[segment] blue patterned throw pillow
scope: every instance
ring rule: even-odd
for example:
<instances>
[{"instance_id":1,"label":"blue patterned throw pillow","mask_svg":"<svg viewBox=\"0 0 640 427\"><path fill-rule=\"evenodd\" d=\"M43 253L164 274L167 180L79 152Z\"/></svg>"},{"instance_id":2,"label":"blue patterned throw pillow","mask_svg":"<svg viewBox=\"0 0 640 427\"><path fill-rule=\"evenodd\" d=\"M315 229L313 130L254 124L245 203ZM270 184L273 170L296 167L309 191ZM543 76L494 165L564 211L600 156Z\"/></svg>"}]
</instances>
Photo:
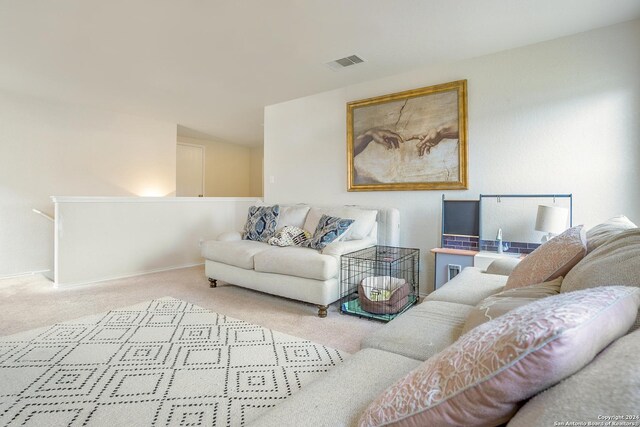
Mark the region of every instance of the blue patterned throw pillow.
<instances>
[{"instance_id":1,"label":"blue patterned throw pillow","mask_svg":"<svg viewBox=\"0 0 640 427\"><path fill-rule=\"evenodd\" d=\"M249 208L248 215L244 230L243 237L244 240L250 240L266 242L272 237L276 230L280 208L277 204L273 206L261 206L259 207L253 206Z\"/></svg>"},{"instance_id":2,"label":"blue patterned throw pillow","mask_svg":"<svg viewBox=\"0 0 640 427\"><path fill-rule=\"evenodd\" d=\"M345 233L354 221L353 219L343 219L341 218L328 216L323 214L317 226L313 236L305 245L314 249L322 249L327 245L335 240L344 233Z\"/></svg>"}]
</instances>

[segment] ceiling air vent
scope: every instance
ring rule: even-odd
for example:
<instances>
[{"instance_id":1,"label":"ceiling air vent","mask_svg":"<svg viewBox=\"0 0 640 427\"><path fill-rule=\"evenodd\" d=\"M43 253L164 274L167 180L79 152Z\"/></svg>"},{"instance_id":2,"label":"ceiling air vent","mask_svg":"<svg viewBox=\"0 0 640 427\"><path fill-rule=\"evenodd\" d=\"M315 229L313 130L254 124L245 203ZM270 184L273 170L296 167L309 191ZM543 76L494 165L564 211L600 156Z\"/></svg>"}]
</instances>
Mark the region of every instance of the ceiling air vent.
<instances>
[{"instance_id":1,"label":"ceiling air vent","mask_svg":"<svg viewBox=\"0 0 640 427\"><path fill-rule=\"evenodd\" d=\"M353 55L346 57L335 60L327 63L326 65L330 67L334 71L340 70L347 67L364 62L364 60L356 55Z\"/></svg>"}]
</instances>

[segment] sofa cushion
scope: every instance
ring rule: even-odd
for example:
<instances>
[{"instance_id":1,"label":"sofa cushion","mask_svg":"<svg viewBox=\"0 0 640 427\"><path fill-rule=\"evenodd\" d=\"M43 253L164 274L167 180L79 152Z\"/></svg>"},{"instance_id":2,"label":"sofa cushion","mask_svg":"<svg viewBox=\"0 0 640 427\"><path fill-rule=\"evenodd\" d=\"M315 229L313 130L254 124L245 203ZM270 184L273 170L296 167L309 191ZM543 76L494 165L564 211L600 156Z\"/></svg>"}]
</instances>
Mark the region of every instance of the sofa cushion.
<instances>
[{"instance_id":1,"label":"sofa cushion","mask_svg":"<svg viewBox=\"0 0 640 427\"><path fill-rule=\"evenodd\" d=\"M361 348L373 348L391 352L415 359L426 360L451 344L461 335L462 328L469 313L474 308L468 305L439 301L425 301L402 314L374 333L366 337L361 344Z\"/></svg>"},{"instance_id":2,"label":"sofa cushion","mask_svg":"<svg viewBox=\"0 0 640 427\"><path fill-rule=\"evenodd\" d=\"M321 252L324 254L334 256L340 263L340 257L344 254L360 250L371 247L376 245L376 240L372 238L368 238L360 240L340 241L335 241L329 244L323 248Z\"/></svg>"},{"instance_id":3,"label":"sofa cushion","mask_svg":"<svg viewBox=\"0 0 640 427\"><path fill-rule=\"evenodd\" d=\"M638 411L640 399L640 369L638 369L638 356L640 352L640 330L617 340L596 357L591 363L575 374L549 389L534 397L522 407L509 423L507 427L551 426L556 425L559 420L570 420L597 424L608 421L599 417L615 415L640 415ZM619 419L618 421L638 424L638 420L629 420Z\"/></svg>"},{"instance_id":4,"label":"sofa cushion","mask_svg":"<svg viewBox=\"0 0 640 427\"><path fill-rule=\"evenodd\" d=\"M305 246L315 249L322 249L330 243L336 240L347 231L354 221L353 219L346 219L325 215L323 214L315 230L311 239L305 242Z\"/></svg>"},{"instance_id":5,"label":"sofa cushion","mask_svg":"<svg viewBox=\"0 0 640 427\"><path fill-rule=\"evenodd\" d=\"M586 255L586 235L582 226L577 226L569 229L540 246L522 260L514 269L507 280L506 289L521 287L552 280L558 277L563 276Z\"/></svg>"},{"instance_id":6,"label":"sofa cushion","mask_svg":"<svg viewBox=\"0 0 640 427\"><path fill-rule=\"evenodd\" d=\"M578 371L587 364L610 343L624 334L633 322L640 303L640 290L628 287L604 287L556 295L518 308L474 329L390 387L369 405L360 420L360 426L376 426L396 424L411 426L424 425L498 425L508 421L518 409L521 402Z\"/></svg>"},{"instance_id":7,"label":"sofa cushion","mask_svg":"<svg viewBox=\"0 0 640 427\"><path fill-rule=\"evenodd\" d=\"M247 219L244 228L243 239L256 241L267 242L270 237L275 233L277 225L280 207L277 205L272 206L251 206L248 211Z\"/></svg>"},{"instance_id":8,"label":"sofa cushion","mask_svg":"<svg viewBox=\"0 0 640 427\"><path fill-rule=\"evenodd\" d=\"M203 243L201 250L202 256L207 259L249 270L254 269L254 256L263 251L268 250L272 247L266 243L249 240L242 240L238 241L207 241Z\"/></svg>"},{"instance_id":9,"label":"sofa cushion","mask_svg":"<svg viewBox=\"0 0 640 427\"><path fill-rule=\"evenodd\" d=\"M559 294L562 281L562 276L551 281L525 287L506 290L486 298L474 307L470 312L465 322L462 332L464 334L479 325L494 319L516 308L546 297Z\"/></svg>"},{"instance_id":10,"label":"sofa cushion","mask_svg":"<svg viewBox=\"0 0 640 427\"><path fill-rule=\"evenodd\" d=\"M317 227L321 217L329 211L329 209L325 208L311 207L306 217L305 222L303 228L312 233L314 232Z\"/></svg>"},{"instance_id":11,"label":"sofa cushion","mask_svg":"<svg viewBox=\"0 0 640 427\"><path fill-rule=\"evenodd\" d=\"M391 353L370 349L366 349L358 352L318 379L280 403L250 424L251 427L262 427L301 426L311 425L320 427L351 426L356 424L359 417L371 400L400 377L417 367L421 362ZM299 368L303 374L305 368Z\"/></svg>"},{"instance_id":12,"label":"sofa cushion","mask_svg":"<svg viewBox=\"0 0 640 427\"><path fill-rule=\"evenodd\" d=\"M619 233L629 229L636 228L638 227L624 215L619 215L608 220L603 223L599 224L588 230L586 234L587 240L587 253L591 252Z\"/></svg>"},{"instance_id":13,"label":"sofa cushion","mask_svg":"<svg viewBox=\"0 0 640 427\"><path fill-rule=\"evenodd\" d=\"M594 287L612 285L620 285L640 287L640 229L634 228L619 233L594 250L575 266L566 276L561 287L561 293ZM640 327L640 313L633 329Z\"/></svg>"},{"instance_id":14,"label":"sofa cushion","mask_svg":"<svg viewBox=\"0 0 640 427\"><path fill-rule=\"evenodd\" d=\"M320 254L314 249L298 247L270 247L271 249L257 253L254 258L254 269L259 272L274 273L301 277L319 280L327 280L336 277L338 270L338 262L333 256Z\"/></svg>"},{"instance_id":15,"label":"sofa cushion","mask_svg":"<svg viewBox=\"0 0 640 427\"><path fill-rule=\"evenodd\" d=\"M428 295L425 299L432 301L443 301L470 305L474 306L487 297L503 290L508 276L489 274L485 273L478 268L472 267L467 267L459 274L440 288Z\"/></svg>"},{"instance_id":16,"label":"sofa cushion","mask_svg":"<svg viewBox=\"0 0 640 427\"><path fill-rule=\"evenodd\" d=\"M510 275L521 260L521 258L509 257L503 257L495 260L487 267L486 272L488 274L497 274L506 276Z\"/></svg>"},{"instance_id":17,"label":"sofa cushion","mask_svg":"<svg viewBox=\"0 0 640 427\"><path fill-rule=\"evenodd\" d=\"M336 217L355 220L347 232L340 238L343 240L359 240L369 236L376 222L378 211L346 206L344 207L322 208L312 207L309 212L305 221L304 228L310 232L314 232L323 214Z\"/></svg>"},{"instance_id":18,"label":"sofa cushion","mask_svg":"<svg viewBox=\"0 0 640 427\"><path fill-rule=\"evenodd\" d=\"M280 206L280 213L278 217L277 229L280 229L286 226L290 226L294 227L303 228L307 214L308 214L310 207L305 205L297 205L293 206ZM314 230L309 230L312 232Z\"/></svg>"}]
</instances>

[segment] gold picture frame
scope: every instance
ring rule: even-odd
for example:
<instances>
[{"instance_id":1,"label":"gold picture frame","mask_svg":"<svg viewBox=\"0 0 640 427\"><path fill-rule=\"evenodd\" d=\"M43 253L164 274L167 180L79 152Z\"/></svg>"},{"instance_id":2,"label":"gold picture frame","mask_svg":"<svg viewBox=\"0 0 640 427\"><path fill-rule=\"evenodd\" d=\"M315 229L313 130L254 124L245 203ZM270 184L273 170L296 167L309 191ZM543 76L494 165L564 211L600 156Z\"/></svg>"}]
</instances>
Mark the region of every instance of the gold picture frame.
<instances>
[{"instance_id":1,"label":"gold picture frame","mask_svg":"<svg viewBox=\"0 0 640 427\"><path fill-rule=\"evenodd\" d=\"M467 80L462 80L351 102L347 103L347 146L348 168L348 191L459 190L468 188L467 105Z\"/></svg>"}]
</instances>

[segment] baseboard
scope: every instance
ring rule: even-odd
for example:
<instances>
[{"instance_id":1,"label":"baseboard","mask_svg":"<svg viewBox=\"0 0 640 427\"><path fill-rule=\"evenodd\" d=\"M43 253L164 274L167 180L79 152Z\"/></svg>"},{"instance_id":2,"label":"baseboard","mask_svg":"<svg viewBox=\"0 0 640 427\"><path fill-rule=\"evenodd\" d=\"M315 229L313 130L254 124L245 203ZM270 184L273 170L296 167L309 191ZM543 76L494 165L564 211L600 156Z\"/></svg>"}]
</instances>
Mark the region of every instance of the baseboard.
<instances>
[{"instance_id":1,"label":"baseboard","mask_svg":"<svg viewBox=\"0 0 640 427\"><path fill-rule=\"evenodd\" d=\"M17 278L21 277L34 275L41 274L46 275L44 274L52 271L50 270L39 270L37 271L32 271L24 272L8 275L0 275L0 280L5 279Z\"/></svg>"},{"instance_id":2,"label":"baseboard","mask_svg":"<svg viewBox=\"0 0 640 427\"><path fill-rule=\"evenodd\" d=\"M180 269L193 267L203 265L205 264L201 262L199 263L189 264L169 267L157 269L147 270L142 271L123 275L106 277L88 281L81 282L63 283L65 284L54 283L54 287L59 288L65 288L81 286L99 283L107 281L123 279L139 276L156 273Z\"/></svg>"}]
</instances>

